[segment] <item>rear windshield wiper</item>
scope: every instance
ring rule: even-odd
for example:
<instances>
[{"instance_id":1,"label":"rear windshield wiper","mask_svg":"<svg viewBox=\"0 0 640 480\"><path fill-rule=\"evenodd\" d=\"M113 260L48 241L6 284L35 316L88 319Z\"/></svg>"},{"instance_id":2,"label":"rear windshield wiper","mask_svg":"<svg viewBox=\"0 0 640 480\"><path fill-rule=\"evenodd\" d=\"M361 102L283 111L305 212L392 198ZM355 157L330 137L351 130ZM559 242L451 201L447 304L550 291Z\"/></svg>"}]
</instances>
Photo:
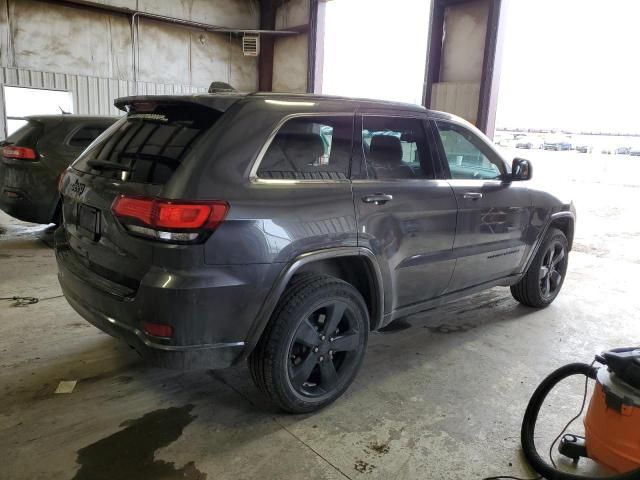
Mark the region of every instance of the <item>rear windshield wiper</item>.
<instances>
[{"instance_id":1,"label":"rear windshield wiper","mask_svg":"<svg viewBox=\"0 0 640 480\"><path fill-rule=\"evenodd\" d=\"M91 159L86 162L88 166L97 170L103 170L126 171L130 171L134 170L130 167L119 163L103 160Z\"/></svg>"}]
</instances>

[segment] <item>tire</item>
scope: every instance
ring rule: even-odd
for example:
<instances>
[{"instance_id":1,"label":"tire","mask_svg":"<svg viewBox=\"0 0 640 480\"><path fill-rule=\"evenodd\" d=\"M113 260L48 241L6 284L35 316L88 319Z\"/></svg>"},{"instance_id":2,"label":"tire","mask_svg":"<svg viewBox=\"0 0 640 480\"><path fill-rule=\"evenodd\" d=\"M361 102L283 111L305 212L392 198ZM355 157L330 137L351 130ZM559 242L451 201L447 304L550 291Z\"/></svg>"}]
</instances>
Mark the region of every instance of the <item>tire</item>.
<instances>
[{"instance_id":1,"label":"tire","mask_svg":"<svg viewBox=\"0 0 640 480\"><path fill-rule=\"evenodd\" d=\"M556 228L550 228L527 271L519 282L511 287L512 296L519 302L524 305L536 308L544 308L551 304L560 292L567 272L569 251L567 238L563 232Z\"/></svg>"},{"instance_id":2,"label":"tire","mask_svg":"<svg viewBox=\"0 0 640 480\"><path fill-rule=\"evenodd\" d=\"M367 345L369 328L369 315L364 299L353 286L332 276L309 273L294 277L279 302L259 342L249 358L249 368L255 384L268 397L283 410L292 413L308 413L322 408L339 398L353 381L361 365Z\"/></svg>"}]
</instances>

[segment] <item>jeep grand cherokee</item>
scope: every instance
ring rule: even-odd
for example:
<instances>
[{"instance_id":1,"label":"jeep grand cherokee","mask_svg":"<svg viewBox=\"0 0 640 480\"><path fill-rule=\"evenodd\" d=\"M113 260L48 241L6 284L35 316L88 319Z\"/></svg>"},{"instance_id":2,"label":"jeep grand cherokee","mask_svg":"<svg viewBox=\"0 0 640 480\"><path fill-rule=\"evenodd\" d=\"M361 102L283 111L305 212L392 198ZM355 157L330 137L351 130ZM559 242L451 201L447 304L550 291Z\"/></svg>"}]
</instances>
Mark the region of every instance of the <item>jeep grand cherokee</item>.
<instances>
[{"instance_id":1,"label":"jeep grand cherokee","mask_svg":"<svg viewBox=\"0 0 640 480\"><path fill-rule=\"evenodd\" d=\"M480 131L454 116L404 104L321 96L235 93L188 96L126 97L115 102L127 114L89 147L61 179L64 225L55 233L60 282L67 300L83 317L107 333L125 340L147 359L161 366L185 368L223 368L248 360L254 383L284 410L307 413L332 402L348 388L362 363L369 332L402 318L492 286L508 286L519 303L542 308L553 302L563 285L576 218L572 204L530 185L531 163L516 158L510 166Z\"/></svg>"}]
</instances>

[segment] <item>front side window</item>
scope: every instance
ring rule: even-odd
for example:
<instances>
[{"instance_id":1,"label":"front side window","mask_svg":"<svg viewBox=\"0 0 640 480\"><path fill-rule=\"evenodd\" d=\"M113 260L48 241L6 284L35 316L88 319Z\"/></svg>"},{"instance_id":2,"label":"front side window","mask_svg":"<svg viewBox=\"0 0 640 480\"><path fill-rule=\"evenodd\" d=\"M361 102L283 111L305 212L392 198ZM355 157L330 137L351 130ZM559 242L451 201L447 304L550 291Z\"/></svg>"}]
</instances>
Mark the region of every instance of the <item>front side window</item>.
<instances>
[{"instance_id":1,"label":"front side window","mask_svg":"<svg viewBox=\"0 0 640 480\"><path fill-rule=\"evenodd\" d=\"M481 180L498 179L505 171L504 162L493 152L473 133L461 126L451 123L438 121L436 124L451 174L451 179L476 179Z\"/></svg>"},{"instance_id":2,"label":"front side window","mask_svg":"<svg viewBox=\"0 0 640 480\"><path fill-rule=\"evenodd\" d=\"M368 177L378 179L434 179L433 163L427 145L423 121L416 118L388 117L375 116L363 116L362 142L367 168Z\"/></svg>"},{"instance_id":3,"label":"front side window","mask_svg":"<svg viewBox=\"0 0 640 480\"><path fill-rule=\"evenodd\" d=\"M351 149L353 122L353 116L317 117L310 117L306 116L293 118L284 123L271 142L260 163L257 174L259 178L268 179L323 180L340 180L348 178L351 153Z\"/></svg>"}]
</instances>

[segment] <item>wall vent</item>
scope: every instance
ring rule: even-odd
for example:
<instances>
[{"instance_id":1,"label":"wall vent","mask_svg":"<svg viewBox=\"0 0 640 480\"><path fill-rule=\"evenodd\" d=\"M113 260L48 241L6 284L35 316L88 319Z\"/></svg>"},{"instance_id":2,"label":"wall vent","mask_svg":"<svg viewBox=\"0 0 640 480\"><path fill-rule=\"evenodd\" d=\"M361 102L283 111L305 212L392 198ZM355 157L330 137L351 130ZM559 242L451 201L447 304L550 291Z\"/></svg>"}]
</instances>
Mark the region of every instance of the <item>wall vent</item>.
<instances>
[{"instance_id":1,"label":"wall vent","mask_svg":"<svg viewBox=\"0 0 640 480\"><path fill-rule=\"evenodd\" d=\"M242 39L242 44L243 54L246 56L258 56L260 48L260 37L256 35L244 35Z\"/></svg>"}]
</instances>

